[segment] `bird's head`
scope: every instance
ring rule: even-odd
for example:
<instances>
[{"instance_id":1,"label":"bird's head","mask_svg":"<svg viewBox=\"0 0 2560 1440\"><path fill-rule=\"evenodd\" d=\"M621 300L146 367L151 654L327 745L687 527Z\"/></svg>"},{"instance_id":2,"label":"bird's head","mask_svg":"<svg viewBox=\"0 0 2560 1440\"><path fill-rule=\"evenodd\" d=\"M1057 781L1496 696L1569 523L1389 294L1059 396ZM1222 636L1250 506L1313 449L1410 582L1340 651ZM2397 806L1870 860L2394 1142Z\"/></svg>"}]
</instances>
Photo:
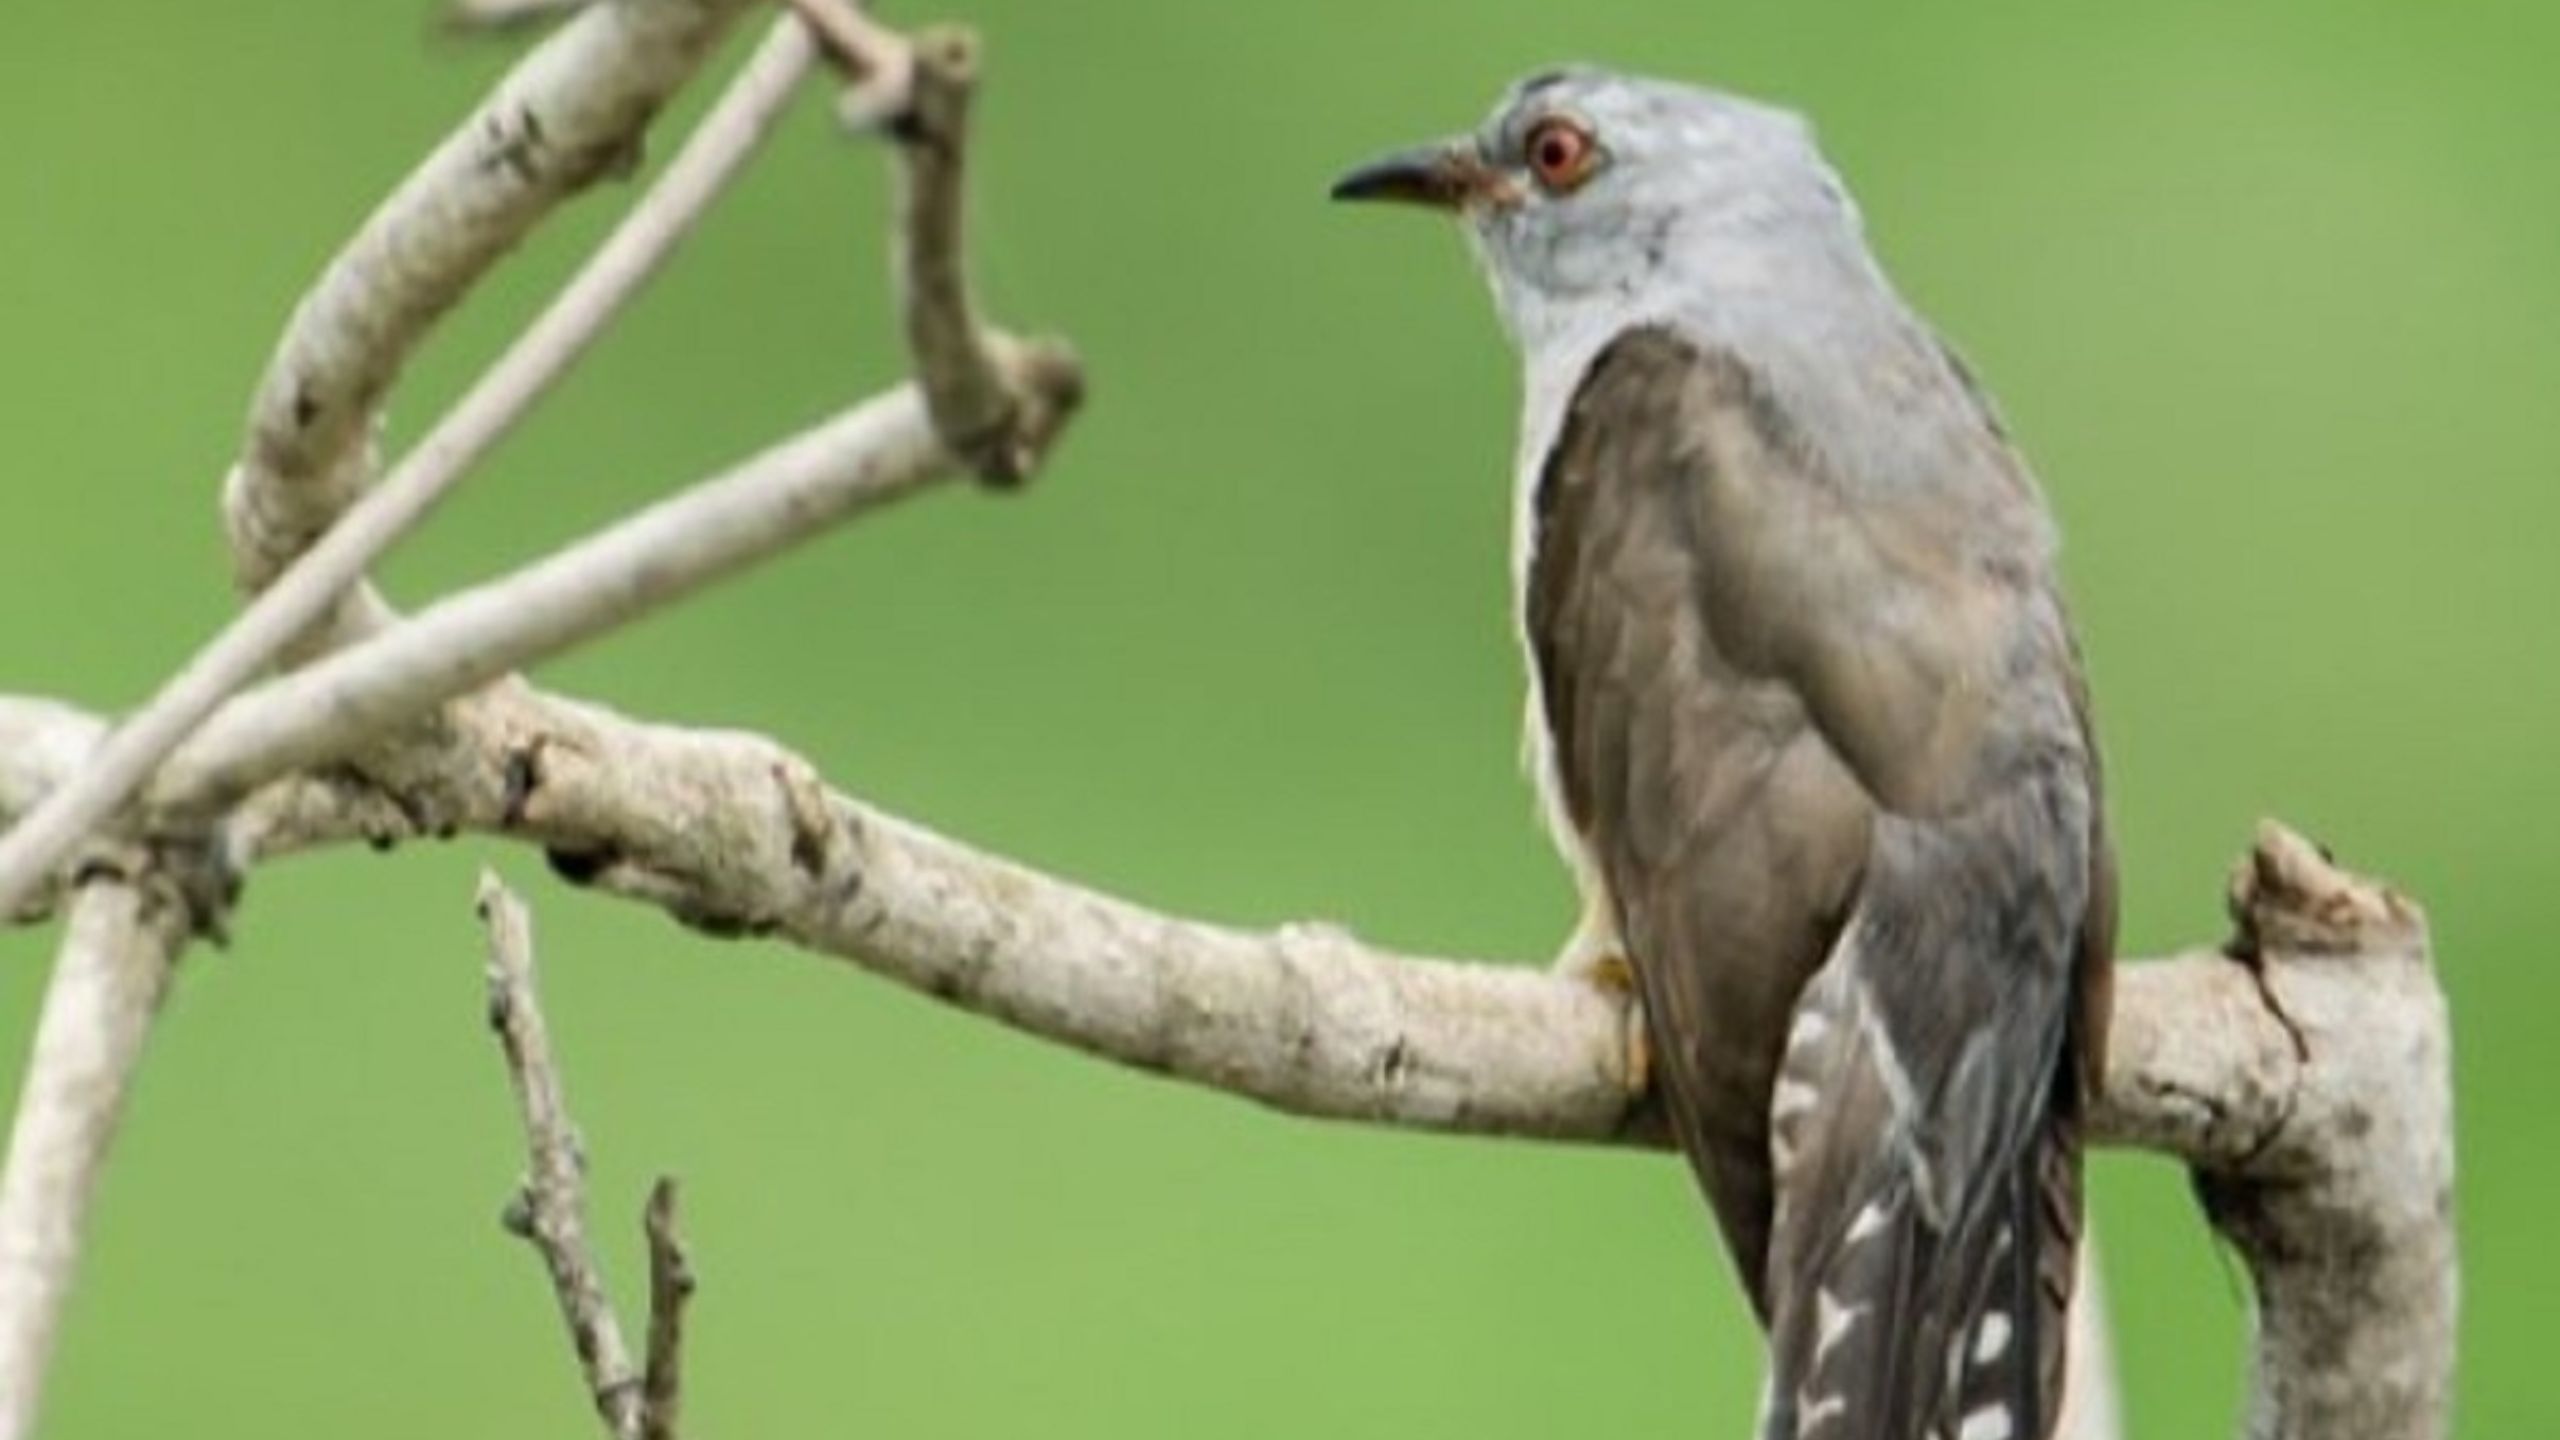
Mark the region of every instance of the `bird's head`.
<instances>
[{"instance_id":1,"label":"bird's head","mask_svg":"<svg viewBox=\"0 0 2560 1440\"><path fill-rule=\"evenodd\" d=\"M1543 72L1516 83L1476 131L1383 157L1342 177L1331 192L1335 199L1398 201L1451 212L1462 220L1487 270L1504 317L1524 345L1581 315L1639 307L1657 293L1750 288L1798 246L1828 250L1837 238L1855 239L1856 219L1844 192L1816 149L1808 126L1792 113L1729 95L1674 83L1579 67Z\"/></svg>"}]
</instances>

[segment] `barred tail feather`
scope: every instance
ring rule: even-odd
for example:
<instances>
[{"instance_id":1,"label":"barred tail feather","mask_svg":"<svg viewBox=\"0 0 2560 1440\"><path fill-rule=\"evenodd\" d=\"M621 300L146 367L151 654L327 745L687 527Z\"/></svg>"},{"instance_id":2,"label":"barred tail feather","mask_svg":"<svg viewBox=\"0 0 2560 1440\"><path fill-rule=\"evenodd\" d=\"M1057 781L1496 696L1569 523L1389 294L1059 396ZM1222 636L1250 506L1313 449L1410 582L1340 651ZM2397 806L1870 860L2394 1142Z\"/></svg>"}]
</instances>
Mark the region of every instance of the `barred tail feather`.
<instances>
[{"instance_id":1,"label":"barred tail feather","mask_svg":"<svg viewBox=\"0 0 2560 1440\"><path fill-rule=\"evenodd\" d=\"M1882 1167L1856 1196L1846 1224L1805 1273L1773 1286L1779 1306L1772 1318L1771 1389L1762 1435L1777 1440L2044 1440L2059 1410L2067 1316L2080 1226L2077 1141L2066 1123L2036 1131L2001 1181L1982 1187L1979 1204L1941 1224L1932 1219L1906 1172Z\"/></svg>"},{"instance_id":2,"label":"barred tail feather","mask_svg":"<svg viewBox=\"0 0 2560 1440\"><path fill-rule=\"evenodd\" d=\"M2036 869L2008 867L1984 833L1887 823L1855 918L1801 1000L1773 1093L1772 1148L1777 1196L1767 1274L1772 1346L1763 1440L2046 1440L2058 1412L2067 1311L2080 1226L2078 1133L2081 1077L2070 1030L2078 894L2039 886ZM1997 814L1980 817L1993 841L2005 836Z\"/></svg>"}]
</instances>

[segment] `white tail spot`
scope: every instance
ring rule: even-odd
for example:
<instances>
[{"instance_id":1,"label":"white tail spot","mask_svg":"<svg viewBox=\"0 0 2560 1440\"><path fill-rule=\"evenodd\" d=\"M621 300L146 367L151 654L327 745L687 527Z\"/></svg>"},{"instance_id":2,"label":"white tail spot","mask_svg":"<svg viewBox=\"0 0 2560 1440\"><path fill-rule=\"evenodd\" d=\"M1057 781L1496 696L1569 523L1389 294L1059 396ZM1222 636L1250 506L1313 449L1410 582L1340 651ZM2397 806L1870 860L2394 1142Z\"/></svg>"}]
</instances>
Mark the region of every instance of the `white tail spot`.
<instances>
[{"instance_id":1,"label":"white tail spot","mask_svg":"<svg viewBox=\"0 0 2560 1440\"><path fill-rule=\"evenodd\" d=\"M1820 1093L1814 1086L1796 1081L1781 1079L1775 1087L1771 1112L1774 1120L1782 1121L1813 1109L1820 1102Z\"/></svg>"},{"instance_id":2,"label":"white tail spot","mask_svg":"<svg viewBox=\"0 0 2560 1440\"><path fill-rule=\"evenodd\" d=\"M1800 1396L1797 1436L1802 1437L1831 1420L1845 1414L1847 1409L1846 1399L1838 1395L1830 1395L1807 1405Z\"/></svg>"},{"instance_id":3,"label":"white tail spot","mask_svg":"<svg viewBox=\"0 0 2560 1440\"><path fill-rule=\"evenodd\" d=\"M1994 1311L1985 1314L1978 1324L1972 1355L1973 1362L1978 1365L1986 1365L1998 1359L2007 1349L2011 1332L2010 1323L2005 1313Z\"/></svg>"},{"instance_id":4,"label":"white tail spot","mask_svg":"<svg viewBox=\"0 0 2560 1440\"><path fill-rule=\"evenodd\" d=\"M1839 1304L1828 1290L1818 1290L1816 1294L1816 1345L1813 1363L1820 1365L1828 1351L1844 1337L1863 1311L1861 1306Z\"/></svg>"},{"instance_id":5,"label":"white tail spot","mask_svg":"<svg viewBox=\"0 0 2560 1440\"><path fill-rule=\"evenodd\" d=\"M2013 1429L2010 1413L2005 1406L1995 1404L1981 1407L1967 1414L1962 1420L1958 1434L1958 1440L2010 1440Z\"/></svg>"},{"instance_id":6,"label":"white tail spot","mask_svg":"<svg viewBox=\"0 0 2560 1440\"><path fill-rule=\"evenodd\" d=\"M1858 1211L1844 1237L1844 1244L1857 1244L1871 1237L1883 1229L1887 1219L1885 1207L1881 1201L1870 1201Z\"/></svg>"}]
</instances>

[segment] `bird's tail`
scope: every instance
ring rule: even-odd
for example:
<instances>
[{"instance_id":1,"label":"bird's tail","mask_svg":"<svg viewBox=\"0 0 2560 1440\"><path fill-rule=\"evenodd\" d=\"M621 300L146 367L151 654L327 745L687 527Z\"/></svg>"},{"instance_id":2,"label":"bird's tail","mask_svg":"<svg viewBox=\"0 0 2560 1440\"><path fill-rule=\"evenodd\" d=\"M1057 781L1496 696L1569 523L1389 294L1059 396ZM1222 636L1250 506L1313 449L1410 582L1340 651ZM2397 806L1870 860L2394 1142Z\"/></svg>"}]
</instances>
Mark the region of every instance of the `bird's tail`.
<instances>
[{"instance_id":1,"label":"bird's tail","mask_svg":"<svg viewBox=\"0 0 2560 1440\"><path fill-rule=\"evenodd\" d=\"M2059 1411L2069 1304L2081 1221L2077 1120L2058 1112L1993 1180L1986 1176L1974 1212L1932 1222L1913 1184L1898 1177L1865 1193L1827 1259L1812 1274L1773 1287L1770 1388L1763 1440L2045 1440Z\"/></svg>"},{"instance_id":2,"label":"bird's tail","mask_svg":"<svg viewBox=\"0 0 2560 1440\"><path fill-rule=\"evenodd\" d=\"M1767 1275L1771 1354L1763 1440L2046 1440L2059 1408L2067 1311L2080 1228L2080 1123L2083 1083L2071 1018L2075 895L2001 882L1998 858L1959 836L1882 836L1858 915L1801 1002L1774 1095L1772 1133L1778 1196Z\"/></svg>"}]
</instances>

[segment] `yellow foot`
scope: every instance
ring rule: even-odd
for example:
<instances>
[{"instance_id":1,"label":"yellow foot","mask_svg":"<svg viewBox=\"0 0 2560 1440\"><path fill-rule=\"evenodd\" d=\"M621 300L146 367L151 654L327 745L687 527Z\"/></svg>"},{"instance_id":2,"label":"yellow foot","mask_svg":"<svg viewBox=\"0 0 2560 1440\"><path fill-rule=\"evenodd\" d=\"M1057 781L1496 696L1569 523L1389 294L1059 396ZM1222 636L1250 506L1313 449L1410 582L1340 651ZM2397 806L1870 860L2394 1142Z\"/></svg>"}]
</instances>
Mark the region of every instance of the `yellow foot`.
<instances>
[{"instance_id":1,"label":"yellow foot","mask_svg":"<svg viewBox=\"0 0 2560 1440\"><path fill-rule=\"evenodd\" d=\"M1597 955L1581 967L1579 978L1619 998L1631 1001L1637 997L1637 978L1630 962L1621 954L1611 951Z\"/></svg>"},{"instance_id":2,"label":"yellow foot","mask_svg":"<svg viewBox=\"0 0 2560 1440\"><path fill-rule=\"evenodd\" d=\"M1624 1084L1630 1097L1640 1097L1650 1090L1650 1041L1642 1006L1637 977L1630 962L1617 949L1587 950L1570 949L1554 966L1558 974L1594 987L1618 1005L1624 1030L1623 1042L1626 1061Z\"/></svg>"},{"instance_id":3,"label":"yellow foot","mask_svg":"<svg viewBox=\"0 0 2560 1440\"><path fill-rule=\"evenodd\" d=\"M1622 1010L1626 1067L1621 1080L1629 1097L1638 1098L1646 1096L1652 1088L1650 1038L1641 1006L1630 993Z\"/></svg>"}]
</instances>

